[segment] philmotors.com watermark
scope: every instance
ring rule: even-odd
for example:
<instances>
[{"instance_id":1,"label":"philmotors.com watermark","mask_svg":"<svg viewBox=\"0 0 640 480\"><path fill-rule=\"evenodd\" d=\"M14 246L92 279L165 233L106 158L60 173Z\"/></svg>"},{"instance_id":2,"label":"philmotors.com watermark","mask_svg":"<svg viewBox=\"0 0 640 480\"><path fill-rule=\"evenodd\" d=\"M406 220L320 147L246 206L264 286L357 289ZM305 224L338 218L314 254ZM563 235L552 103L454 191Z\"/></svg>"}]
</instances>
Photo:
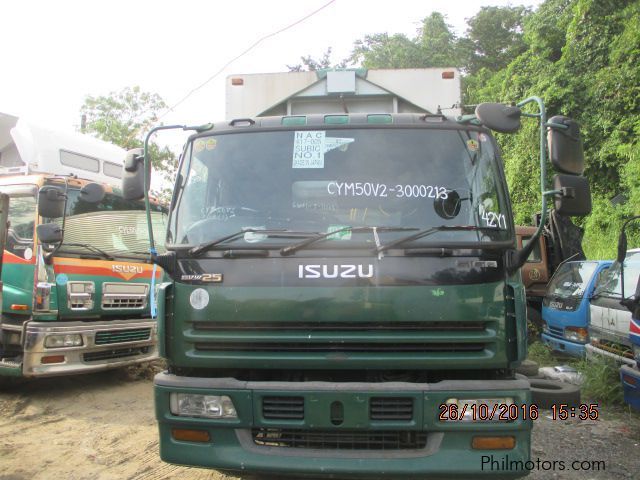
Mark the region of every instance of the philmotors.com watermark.
<instances>
[{"instance_id":1,"label":"philmotors.com watermark","mask_svg":"<svg viewBox=\"0 0 640 480\"><path fill-rule=\"evenodd\" d=\"M521 459L510 459L508 455L503 456L483 455L481 458L481 471L501 472L520 471L548 471L552 472L561 471L606 471L606 463L602 460L575 460L571 461L561 460L545 460L538 458L525 461Z\"/></svg>"}]
</instances>

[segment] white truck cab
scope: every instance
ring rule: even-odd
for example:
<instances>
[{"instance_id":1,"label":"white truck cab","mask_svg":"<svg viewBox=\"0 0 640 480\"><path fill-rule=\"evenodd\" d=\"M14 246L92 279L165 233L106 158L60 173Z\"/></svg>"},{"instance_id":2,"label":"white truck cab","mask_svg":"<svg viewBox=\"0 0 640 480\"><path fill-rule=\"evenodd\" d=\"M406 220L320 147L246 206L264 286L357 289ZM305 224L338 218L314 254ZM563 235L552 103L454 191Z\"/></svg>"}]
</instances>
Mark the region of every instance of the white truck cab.
<instances>
[{"instance_id":1,"label":"white truck cab","mask_svg":"<svg viewBox=\"0 0 640 480\"><path fill-rule=\"evenodd\" d=\"M622 288L620 263L616 262L607 270L603 272L598 280L590 306L590 323L589 327L590 339L590 344L586 345L587 357L602 356L612 358L619 362L631 365L635 364L629 333L631 317L631 312L619 302L622 300ZM640 248L628 250L624 265L624 286L625 296L633 295L640 275Z\"/></svg>"}]
</instances>

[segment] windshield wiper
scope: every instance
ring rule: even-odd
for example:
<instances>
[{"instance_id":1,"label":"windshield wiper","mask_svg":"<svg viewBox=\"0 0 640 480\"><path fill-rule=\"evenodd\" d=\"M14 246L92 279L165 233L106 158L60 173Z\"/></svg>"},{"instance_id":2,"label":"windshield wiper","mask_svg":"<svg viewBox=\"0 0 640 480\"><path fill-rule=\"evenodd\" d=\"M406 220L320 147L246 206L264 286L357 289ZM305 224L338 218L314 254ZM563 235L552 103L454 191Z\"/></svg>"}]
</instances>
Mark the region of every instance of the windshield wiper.
<instances>
[{"instance_id":1,"label":"windshield wiper","mask_svg":"<svg viewBox=\"0 0 640 480\"><path fill-rule=\"evenodd\" d=\"M442 225L432 227L419 231L414 234L395 240L387 244L378 246L375 251L379 254L393 247L418 239L425 237L437 232L450 230L455 231L496 231L496 228L488 227L480 227L471 225L453 226Z\"/></svg>"},{"instance_id":2,"label":"windshield wiper","mask_svg":"<svg viewBox=\"0 0 640 480\"><path fill-rule=\"evenodd\" d=\"M312 244L327 238L333 235L345 232L357 233L371 231L383 232L396 231L407 231L418 230L418 228L412 227L378 227L368 226L356 227L349 226L330 232L322 233L301 242L285 247L280 250L281 255L285 256L293 253Z\"/></svg>"},{"instance_id":3,"label":"windshield wiper","mask_svg":"<svg viewBox=\"0 0 640 480\"><path fill-rule=\"evenodd\" d=\"M65 242L63 246L81 247L85 248L97 254L110 261L114 260L113 256L101 249L92 245L81 243L69 243ZM72 253L78 253L76 252L69 252Z\"/></svg>"},{"instance_id":4,"label":"windshield wiper","mask_svg":"<svg viewBox=\"0 0 640 480\"><path fill-rule=\"evenodd\" d=\"M243 229L230 235L229 235L212 240L194 247L188 250L188 253L193 256L197 256L210 249L218 245L245 235L247 233L254 233L277 238L296 238L314 236L318 234L317 232L307 232L295 231L284 229L269 230L267 229Z\"/></svg>"}]
</instances>

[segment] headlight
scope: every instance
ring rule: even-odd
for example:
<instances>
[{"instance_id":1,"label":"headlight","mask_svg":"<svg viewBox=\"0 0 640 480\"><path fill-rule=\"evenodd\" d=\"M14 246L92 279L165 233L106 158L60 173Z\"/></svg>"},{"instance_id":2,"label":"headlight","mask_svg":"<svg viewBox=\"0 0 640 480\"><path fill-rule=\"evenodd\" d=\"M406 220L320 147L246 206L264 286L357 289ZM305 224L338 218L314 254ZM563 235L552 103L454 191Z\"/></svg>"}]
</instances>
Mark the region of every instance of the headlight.
<instances>
[{"instance_id":1,"label":"headlight","mask_svg":"<svg viewBox=\"0 0 640 480\"><path fill-rule=\"evenodd\" d=\"M54 348L75 347L83 345L83 340L81 334L62 334L58 335L49 335L45 337L44 346L47 348Z\"/></svg>"},{"instance_id":2,"label":"headlight","mask_svg":"<svg viewBox=\"0 0 640 480\"><path fill-rule=\"evenodd\" d=\"M570 341L582 343L586 343L589 337L587 329L582 327L566 327L564 330L564 338Z\"/></svg>"},{"instance_id":3,"label":"headlight","mask_svg":"<svg viewBox=\"0 0 640 480\"><path fill-rule=\"evenodd\" d=\"M542 329L544 333L549 333L550 331L547 322L542 321Z\"/></svg>"},{"instance_id":4,"label":"headlight","mask_svg":"<svg viewBox=\"0 0 640 480\"><path fill-rule=\"evenodd\" d=\"M172 414L180 416L193 417L218 418L237 418L237 413L232 401L229 396L205 395L178 393L170 393L170 407Z\"/></svg>"},{"instance_id":5,"label":"headlight","mask_svg":"<svg viewBox=\"0 0 640 480\"><path fill-rule=\"evenodd\" d=\"M505 407L514 403L512 397L504 397L502 398L468 399L458 399L452 398L447 400L448 409L447 416L449 420L462 421L500 421L500 416L504 411Z\"/></svg>"}]
</instances>

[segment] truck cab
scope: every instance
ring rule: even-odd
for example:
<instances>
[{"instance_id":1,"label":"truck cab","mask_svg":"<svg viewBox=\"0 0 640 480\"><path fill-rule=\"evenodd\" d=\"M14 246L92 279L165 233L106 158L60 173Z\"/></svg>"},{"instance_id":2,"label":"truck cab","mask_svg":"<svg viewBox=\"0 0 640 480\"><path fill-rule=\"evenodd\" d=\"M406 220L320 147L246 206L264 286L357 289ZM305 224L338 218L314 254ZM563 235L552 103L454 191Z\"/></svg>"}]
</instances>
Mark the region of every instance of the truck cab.
<instances>
[{"instance_id":1,"label":"truck cab","mask_svg":"<svg viewBox=\"0 0 640 480\"><path fill-rule=\"evenodd\" d=\"M590 315L590 299L598 282L611 265L612 261L577 261L563 263L556 271L549 284L544 298L542 311L543 327L542 341L556 351L572 356L581 357L585 356L585 345L589 339L588 331Z\"/></svg>"},{"instance_id":2,"label":"truck cab","mask_svg":"<svg viewBox=\"0 0 640 480\"><path fill-rule=\"evenodd\" d=\"M621 274L621 264L617 262L613 264L600 280L594 292L590 305L590 319L589 330L590 340L586 347L587 357L604 356L625 364L631 365L635 364L633 349L629 334L632 314L627 307L622 304L622 282L624 278L624 285L625 297L634 291L640 275L640 249L628 250L624 264L624 277Z\"/></svg>"},{"instance_id":3,"label":"truck cab","mask_svg":"<svg viewBox=\"0 0 640 480\"><path fill-rule=\"evenodd\" d=\"M0 192L8 198L8 232L3 254L2 282L4 287L0 328L0 375L39 377L89 372L147 361L157 357L157 324L150 314L152 276L159 280L163 272L151 264L144 202L124 200L119 188L124 151L118 147L84 135L54 131L16 118L11 127L0 140ZM152 200L154 227L163 229L167 210ZM44 213L44 209L51 196L60 208L57 214ZM59 232L58 238L46 238L45 232ZM99 192L98 198L90 198L89 191Z\"/></svg>"},{"instance_id":4,"label":"truck cab","mask_svg":"<svg viewBox=\"0 0 640 480\"><path fill-rule=\"evenodd\" d=\"M153 257L168 275L158 292L159 348L168 368L154 378L156 416L159 425L161 457L164 461L217 469L237 475L271 475L280 478L465 478L494 474L483 461L493 455L516 462L516 467L498 472L503 479L527 475L532 419L538 415L527 380L514 373L527 349L526 302L520 269L531 250L518 247L503 163L491 129L507 133L519 130L522 105L537 104L541 138L550 138L549 149L559 166L552 191L545 188L546 148L541 148L541 191L553 196L557 209L573 215L587 214L588 185L584 176L579 129L564 117L547 122L542 99L530 97L517 106L482 104L469 117L447 116L437 105L446 98L459 100L459 73L454 69L434 69L370 71L360 70L231 76L228 80L231 119L211 125L173 127L195 131L185 145L170 207L165 254ZM130 152L124 164L123 192L130 198L145 198L149 172L148 152Z\"/></svg>"}]
</instances>

